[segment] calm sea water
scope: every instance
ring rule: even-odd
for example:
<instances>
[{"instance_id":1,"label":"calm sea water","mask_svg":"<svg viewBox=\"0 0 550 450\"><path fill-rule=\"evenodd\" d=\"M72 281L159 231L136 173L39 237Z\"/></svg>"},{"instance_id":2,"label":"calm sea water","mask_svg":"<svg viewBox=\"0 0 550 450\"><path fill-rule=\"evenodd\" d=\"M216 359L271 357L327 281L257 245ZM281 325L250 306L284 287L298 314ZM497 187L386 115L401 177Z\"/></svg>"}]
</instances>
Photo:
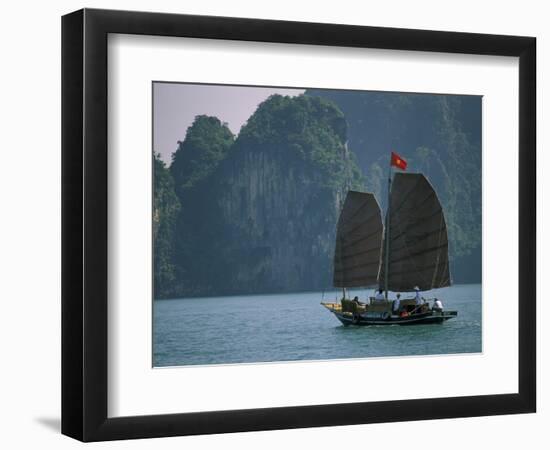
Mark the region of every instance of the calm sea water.
<instances>
[{"instance_id":1,"label":"calm sea water","mask_svg":"<svg viewBox=\"0 0 550 450\"><path fill-rule=\"evenodd\" d=\"M404 326L344 327L330 312L320 305L320 301L334 301L337 293L304 293L160 300L154 301L153 320L153 360L155 366L196 365L355 358L407 355L419 355L481 352L481 284L456 286L424 293L425 298L436 296L443 299L445 309L458 310L458 317L443 324ZM366 297L367 291L351 292L362 300Z\"/></svg>"}]
</instances>

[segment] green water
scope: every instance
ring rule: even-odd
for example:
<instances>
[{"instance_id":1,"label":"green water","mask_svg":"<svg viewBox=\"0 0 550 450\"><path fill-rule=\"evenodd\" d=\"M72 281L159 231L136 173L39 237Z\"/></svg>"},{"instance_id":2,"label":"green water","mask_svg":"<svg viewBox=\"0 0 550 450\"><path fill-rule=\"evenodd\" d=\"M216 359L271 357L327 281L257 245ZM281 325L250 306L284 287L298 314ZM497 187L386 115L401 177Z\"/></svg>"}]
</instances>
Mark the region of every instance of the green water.
<instances>
[{"instance_id":1,"label":"green water","mask_svg":"<svg viewBox=\"0 0 550 450\"><path fill-rule=\"evenodd\" d=\"M424 293L425 298L436 296L443 299L445 309L458 311L458 317L441 324L407 326L345 327L328 311L320 305L320 301L334 301L336 293L305 293L159 300L154 302L153 319L153 360L155 366L195 365L354 358L409 355L421 355L481 352L481 284L455 286ZM351 291L362 300L373 291Z\"/></svg>"}]
</instances>

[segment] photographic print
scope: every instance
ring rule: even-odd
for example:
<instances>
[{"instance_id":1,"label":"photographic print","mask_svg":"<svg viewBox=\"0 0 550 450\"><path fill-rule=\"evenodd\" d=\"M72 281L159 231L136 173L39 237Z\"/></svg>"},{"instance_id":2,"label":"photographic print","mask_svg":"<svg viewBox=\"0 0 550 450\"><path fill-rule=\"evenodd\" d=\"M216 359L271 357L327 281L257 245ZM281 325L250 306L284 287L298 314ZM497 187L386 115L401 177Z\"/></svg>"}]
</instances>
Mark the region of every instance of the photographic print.
<instances>
[{"instance_id":1,"label":"photographic print","mask_svg":"<svg viewBox=\"0 0 550 450\"><path fill-rule=\"evenodd\" d=\"M201 84L153 81L153 225L153 367L279 362L470 353L482 352L482 193L482 96L277 87Z\"/></svg>"}]
</instances>

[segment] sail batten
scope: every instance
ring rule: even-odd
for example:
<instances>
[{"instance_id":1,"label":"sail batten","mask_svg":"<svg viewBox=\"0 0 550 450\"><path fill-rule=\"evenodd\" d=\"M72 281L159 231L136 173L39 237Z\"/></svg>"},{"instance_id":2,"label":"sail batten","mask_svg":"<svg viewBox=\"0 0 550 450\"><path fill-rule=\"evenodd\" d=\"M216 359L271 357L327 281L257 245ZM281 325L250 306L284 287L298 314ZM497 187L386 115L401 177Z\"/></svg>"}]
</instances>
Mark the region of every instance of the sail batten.
<instances>
[{"instance_id":1,"label":"sail batten","mask_svg":"<svg viewBox=\"0 0 550 450\"><path fill-rule=\"evenodd\" d=\"M376 237L379 232L379 231L374 232L376 233L372 233L366 236L357 238L353 241L348 242L344 244L342 244L342 248L345 249L352 247L356 245L361 242L365 241L372 238L372 237Z\"/></svg>"},{"instance_id":2,"label":"sail batten","mask_svg":"<svg viewBox=\"0 0 550 450\"><path fill-rule=\"evenodd\" d=\"M377 216L373 216L371 217L370 217L363 222L362 223L358 223L353 229L349 230L350 235L351 234L355 233L359 231L359 233L361 229L366 226L369 226L370 222L376 222L377 220ZM367 207L369 206L367 205L366 205Z\"/></svg>"},{"instance_id":3,"label":"sail batten","mask_svg":"<svg viewBox=\"0 0 550 450\"><path fill-rule=\"evenodd\" d=\"M340 257L342 260L346 260L355 257L369 254L370 253L377 252L378 256L380 252L380 250L379 246L375 248L369 249L359 252ZM378 263L378 261L373 261L372 264L374 264Z\"/></svg>"},{"instance_id":4,"label":"sail batten","mask_svg":"<svg viewBox=\"0 0 550 450\"><path fill-rule=\"evenodd\" d=\"M391 231L389 239L389 251L388 290L405 292L412 291L416 285L422 290L427 290L450 285L447 230L443 210L435 191L423 174L413 174L397 173L394 178L390 198L390 212L387 218ZM380 277L380 285L384 284L386 279L385 268L381 266ZM385 258L385 248L383 258Z\"/></svg>"},{"instance_id":5,"label":"sail batten","mask_svg":"<svg viewBox=\"0 0 550 450\"><path fill-rule=\"evenodd\" d=\"M383 228L380 208L373 194L349 191L346 197L342 211L337 225L336 244L334 258L334 287L356 287L371 286L377 283L379 271Z\"/></svg>"}]
</instances>

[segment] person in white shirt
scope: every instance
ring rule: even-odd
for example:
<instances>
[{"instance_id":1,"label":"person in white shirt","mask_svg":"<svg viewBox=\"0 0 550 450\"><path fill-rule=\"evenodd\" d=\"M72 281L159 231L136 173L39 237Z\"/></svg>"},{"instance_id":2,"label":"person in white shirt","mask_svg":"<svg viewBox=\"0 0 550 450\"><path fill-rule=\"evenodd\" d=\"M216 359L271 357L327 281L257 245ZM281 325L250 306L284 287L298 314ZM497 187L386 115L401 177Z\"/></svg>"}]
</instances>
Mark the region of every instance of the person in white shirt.
<instances>
[{"instance_id":1,"label":"person in white shirt","mask_svg":"<svg viewBox=\"0 0 550 450\"><path fill-rule=\"evenodd\" d=\"M443 310L443 306L442 301L436 298L433 305L432 310L440 312L444 311Z\"/></svg>"},{"instance_id":2,"label":"person in white shirt","mask_svg":"<svg viewBox=\"0 0 550 450\"><path fill-rule=\"evenodd\" d=\"M417 306L421 305L423 304L423 300L420 295L420 291L418 286L415 286L414 289L415 293L416 291L415 298L415 302Z\"/></svg>"},{"instance_id":3,"label":"person in white shirt","mask_svg":"<svg viewBox=\"0 0 550 450\"><path fill-rule=\"evenodd\" d=\"M396 297L396 300L393 301L392 308L393 312L396 313L399 311L400 305L400 299L401 295L398 293Z\"/></svg>"},{"instance_id":4,"label":"person in white shirt","mask_svg":"<svg viewBox=\"0 0 550 450\"><path fill-rule=\"evenodd\" d=\"M383 289L379 289L376 295L375 296L375 301L384 301L385 299L385 297L383 293Z\"/></svg>"}]
</instances>

